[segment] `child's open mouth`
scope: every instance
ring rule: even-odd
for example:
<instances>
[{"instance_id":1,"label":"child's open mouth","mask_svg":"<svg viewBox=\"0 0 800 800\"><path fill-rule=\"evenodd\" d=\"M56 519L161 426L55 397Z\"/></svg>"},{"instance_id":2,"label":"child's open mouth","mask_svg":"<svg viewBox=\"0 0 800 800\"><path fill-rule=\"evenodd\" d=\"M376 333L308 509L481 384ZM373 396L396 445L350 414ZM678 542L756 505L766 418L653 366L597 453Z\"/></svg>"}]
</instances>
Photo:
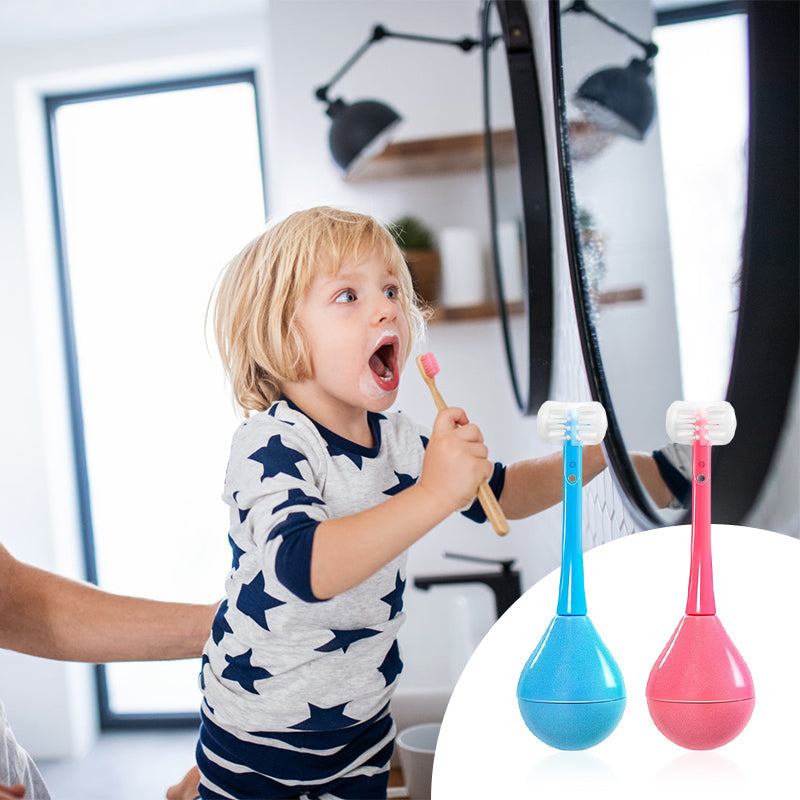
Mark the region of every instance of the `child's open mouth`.
<instances>
[{"instance_id":1,"label":"child's open mouth","mask_svg":"<svg viewBox=\"0 0 800 800\"><path fill-rule=\"evenodd\" d=\"M399 385L399 373L397 355L397 340L391 340L380 344L369 359L369 366L376 384L384 391L394 391Z\"/></svg>"}]
</instances>

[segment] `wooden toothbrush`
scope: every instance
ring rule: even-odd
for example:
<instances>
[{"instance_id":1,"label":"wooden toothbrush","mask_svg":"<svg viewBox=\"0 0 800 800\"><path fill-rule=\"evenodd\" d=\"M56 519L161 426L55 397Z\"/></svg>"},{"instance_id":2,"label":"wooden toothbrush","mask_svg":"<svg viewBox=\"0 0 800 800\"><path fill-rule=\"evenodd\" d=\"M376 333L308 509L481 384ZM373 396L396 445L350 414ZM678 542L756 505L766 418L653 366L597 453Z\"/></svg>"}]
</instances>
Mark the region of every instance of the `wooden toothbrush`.
<instances>
[{"instance_id":1,"label":"wooden toothbrush","mask_svg":"<svg viewBox=\"0 0 800 800\"><path fill-rule=\"evenodd\" d=\"M489 521L497 534L503 536L509 532L509 524L488 482L484 480L479 486L477 495L483 509ZM435 377L439 370L439 366L432 352L417 357L416 361L421 374L431 393L435 404L439 412L448 406L439 392L435 382Z\"/></svg>"}]
</instances>

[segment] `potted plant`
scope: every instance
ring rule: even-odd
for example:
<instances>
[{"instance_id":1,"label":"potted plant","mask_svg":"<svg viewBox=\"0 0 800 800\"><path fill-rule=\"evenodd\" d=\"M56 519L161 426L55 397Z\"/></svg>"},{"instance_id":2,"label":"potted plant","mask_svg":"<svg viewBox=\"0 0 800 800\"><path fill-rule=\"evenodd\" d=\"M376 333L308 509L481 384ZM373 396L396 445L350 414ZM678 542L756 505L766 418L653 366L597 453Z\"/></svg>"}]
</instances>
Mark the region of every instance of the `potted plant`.
<instances>
[{"instance_id":1,"label":"potted plant","mask_svg":"<svg viewBox=\"0 0 800 800\"><path fill-rule=\"evenodd\" d=\"M408 264L416 293L423 300L429 303L434 303L438 300L440 287L440 258L432 231L416 217L407 215L394 220L390 229Z\"/></svg>"}]
</instances>

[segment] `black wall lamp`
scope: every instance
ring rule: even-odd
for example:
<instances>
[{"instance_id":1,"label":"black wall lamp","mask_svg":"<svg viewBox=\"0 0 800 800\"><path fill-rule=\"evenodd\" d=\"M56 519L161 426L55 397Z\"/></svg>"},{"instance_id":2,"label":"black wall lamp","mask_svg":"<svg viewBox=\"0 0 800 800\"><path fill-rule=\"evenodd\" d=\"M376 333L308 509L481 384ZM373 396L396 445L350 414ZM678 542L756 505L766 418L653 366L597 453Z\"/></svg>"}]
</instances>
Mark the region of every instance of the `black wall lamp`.
<instances>
[{"instance_id":1,"label":"black wall lamp","mask_svg":"<svg viewBox=\"0 0 800 800\"><path fill-rule=\"evenodd\" d=\"M592 8L585 0L575 0L562 13L586 13L618 32L642 48L644 52L644 58L632 58L626 67L608 67L590 75L578 88L573 98L576 105L586 114L587 118L600 128L638 140L642 140L653 121L655 110L655 101L652 89L647 79L652 70L652 59L658 54L658 47L651 41L644 41Z\"/></svg>"},{"instance_id":2,"label":"black wall lamp","mask_svg":"<svg viewBox=\"0 0 800 800\"><path fill-rule=\"evenodd\" d=\"M370 36L333 76L328 83L315 89L315 97L328 105L326 111L332 121L329 136L329 146L334 160L343 171L350 172L358 163L380 153L389 141L394 130L402 119L396 111L384 103L370 99L348 104L340 98L331 101L328 94L335 83L339 81L362 56L371 45L386 38L395 38L428 43L452 45L467 53L482 43L467 36L458 40L389 31L380 24L374 27Z\"/></svg>"}]
</instances>

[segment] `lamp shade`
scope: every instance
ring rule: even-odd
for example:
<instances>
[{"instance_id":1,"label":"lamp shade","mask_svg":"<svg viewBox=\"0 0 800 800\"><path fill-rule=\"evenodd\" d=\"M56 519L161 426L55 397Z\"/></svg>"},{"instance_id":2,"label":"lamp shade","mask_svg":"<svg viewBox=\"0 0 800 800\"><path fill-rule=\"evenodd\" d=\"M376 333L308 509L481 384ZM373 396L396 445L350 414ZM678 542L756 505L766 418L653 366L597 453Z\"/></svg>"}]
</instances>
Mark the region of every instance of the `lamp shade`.
<instances>
[{"instance_id":1,"label":"lamp shade","mask_svg":"<svg viewBox=\"0 0 800 800\"><path fill-rule=\"evenodd\" d=\"M345 171L351 170L358 161L378 153L384 148L392 131L401 120L399 114L387 105L374 100L366 100L348 104L338 99L331 103L327 110L332 122L329 134L329 146L335 162Z\"/></svg>"},{"instance_id":2,"label":"lamp shade","mask_svg":"<svg viewBox=\"0 0 800 800\"><path fill-rule=\"evenodd\" d=\"M589 119L601 128L639 140L643 139L653 120L655 111L655 99L647 78L651 70L650 66L646 61L633 58L626 67L609 67L592 74L579 86L573 100Z\"/></svg>"}]
</instances>

